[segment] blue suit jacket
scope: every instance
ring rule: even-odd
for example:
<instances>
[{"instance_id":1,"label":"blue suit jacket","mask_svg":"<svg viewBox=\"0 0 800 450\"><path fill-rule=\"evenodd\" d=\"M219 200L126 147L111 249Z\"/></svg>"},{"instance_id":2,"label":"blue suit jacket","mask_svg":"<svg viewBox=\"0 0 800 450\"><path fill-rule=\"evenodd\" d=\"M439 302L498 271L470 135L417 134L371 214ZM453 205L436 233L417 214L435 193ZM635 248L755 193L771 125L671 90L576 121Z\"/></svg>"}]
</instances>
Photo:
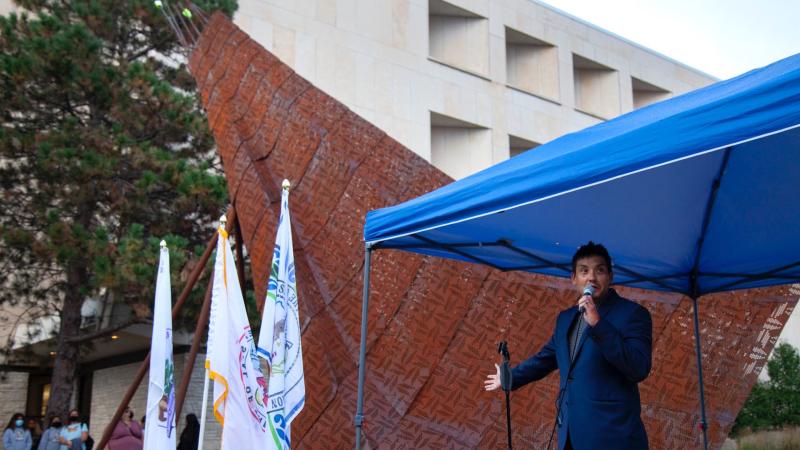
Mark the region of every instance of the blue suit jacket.
<instances>
[{"instance_id":1,"label":"blue suit jacket","mask_svg":"<svg viewBox=\"0 0 800 450\"><path fill-rule=\"evenodd\" d=\"M614 290L610 289L606 299L598 308L601 319L594 327L588 327L577 345L576 355L570 373L569 341L568 334L571 325L578 315L577 306L561 312L557 318L555 331L549 342L534 356L524 361L512 370L512 389L516 389L528 383L542 378L558 367L560 374L560 395L564 396L561 409L561 423L558 429L559 450L563 450L568 433L574 450L604 449L615 450L648 448L647 436L640 416L641 411L638 384L647 377L651 369L652 321L647 309L618 295Z\"/></svg>"}]
</instances>

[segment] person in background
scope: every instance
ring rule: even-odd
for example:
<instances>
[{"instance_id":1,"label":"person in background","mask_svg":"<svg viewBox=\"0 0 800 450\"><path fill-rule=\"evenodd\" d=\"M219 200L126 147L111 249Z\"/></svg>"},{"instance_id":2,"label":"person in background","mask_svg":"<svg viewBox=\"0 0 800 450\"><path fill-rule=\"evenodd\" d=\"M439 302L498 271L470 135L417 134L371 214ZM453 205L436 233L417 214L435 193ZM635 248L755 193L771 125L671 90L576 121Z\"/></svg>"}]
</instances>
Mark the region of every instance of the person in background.
<instances>
[{"instance_id":1,"label":"person in background","mask_svg":"<svg viewBox=\"0 0 800 450\"><path fill-rule=\"evenodd\" d=\"M60 416L56 415L51 418L50 423L42 435L37 448L39 450L60 450L60 444L59 439L62 426L62 422Z\"/></svg>"},{"instance_id":2,"label":"person in background","mask_svg":"<svg viewBox=\"0 0 800 450\"><path fill-rule=\"evenodd\" d=\"M196 415L194 414L186 414L186 425L180 436L179 442L177 446L177 450L198 450L199 438L200 424Z\"/></svg>"},{"instance_id":3,"label":"person in background","mask_svg":"<svg viewBox=\"0 0 800 450\"><path fill-rule=\"evenodd\" d=\"M32 441L32 448L37 449L42 435L42 429L38 420L32 417L28 417L26 424L26 429L31 433Z\"/></svg>"},{"instance_id":4,"label":"person in background","mask_svg":"<svg viewBox=\"0 0 800 450\"><path fill-rule=\"evenodd\" d=\"M80 412L76 409L72 409L68 415L68 423L61 427L59 441L61 445L59 450L86 450L85 443L89 436L88 431L88 426L80 420Z\"/></svg>"},{"instance_id":5,"label":"person in background","mask_svg":"<svg viewBox=\"0 0 800 450\"><path fill-rule=\"evenodd\" d=\"M30 433L25 427L25 422L23 414L17 413L11 417L3 435L3 445L5 450L31 450L32 446L32 438Z\"/></svg>"},{"instance_id":6,"label":"person in background","mask_svg":"<svg viewBox=\"0 0 800 450\"><path fill-rule=\"evenodd\" d=\"M110 450L143 450L143 435L141 427L137 421L133 419L134 414L130 407L126 407L123 412L122 416L116 425L111 435L108 445Z\"/></svg>"}]
</instances>

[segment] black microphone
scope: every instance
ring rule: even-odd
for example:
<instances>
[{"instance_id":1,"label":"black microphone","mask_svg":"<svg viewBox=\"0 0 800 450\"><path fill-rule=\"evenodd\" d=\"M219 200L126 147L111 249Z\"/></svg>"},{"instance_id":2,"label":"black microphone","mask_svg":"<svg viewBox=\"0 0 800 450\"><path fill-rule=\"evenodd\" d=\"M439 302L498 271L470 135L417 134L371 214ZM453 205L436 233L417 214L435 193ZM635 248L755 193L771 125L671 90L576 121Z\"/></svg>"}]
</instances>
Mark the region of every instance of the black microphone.
<instances>
[{"instance_id":1,"label":"black microphone","mask_svg":"<svg viewBox=\"0 0 800 450\"><path fill-rule=\"evenodd\" d=\"M498 345L498 353L502 355L505 361L506 360L510 358L510 354L509 354L507 345L507 341L501 341Z\"/></svg>"},{"instance_id":2,"label":"black microphone","mask_svg":"<svg viewBox=\"0 0 800 450\"><path fill-rule=\"evenodd\" d=\"M594 296L595 292L595 288L590 284L587 284L583 291L581 298L582 297L589 295L587 296ZM579 309L579 313L582 314L586 311L584 306L580 306Z\"/></svg>"},{"instance_id":3,"label":"black microphone","mask_svg":"<svg viewBox=\"0 0 800 450\"><path fill-rule=\"evenodd\" d=\"M500 375L501 389L506 392L509 392L512 384L511 372L510 363L509 365L510 357L506 341L501 341L498 345L498 352L503 356L503 361L500 366Z\"/></svg>"},{"instance_id":4,"label":"black microphone","mask_svg":"<svg viewBox=\"0 0 800 450\"><path fill-rule=\"evenodd\" d=\"M507 341L501 341L498 345L498 352L502 355L503 360L500 366L500 379L501 389L505 392L506 404L508 450L512 450L511 418L510 401L510 393L512 384L512 375L510 365L510 355L508 351Z\"/></svg>"}]
</instances>

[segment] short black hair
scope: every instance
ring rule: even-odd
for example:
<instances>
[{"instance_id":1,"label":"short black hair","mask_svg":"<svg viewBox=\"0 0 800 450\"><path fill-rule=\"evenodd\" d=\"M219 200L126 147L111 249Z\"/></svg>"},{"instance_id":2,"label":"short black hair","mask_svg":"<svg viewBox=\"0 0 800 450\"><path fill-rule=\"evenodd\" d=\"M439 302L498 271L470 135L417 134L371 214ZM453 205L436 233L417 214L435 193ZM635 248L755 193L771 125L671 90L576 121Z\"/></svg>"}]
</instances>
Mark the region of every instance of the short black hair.
<instances>
[{"instance_id":1,"label":"short black hair","mask_svg":"<svg viewBox=\"0 0 800 450\"><path fill-rule=\"evenodd\" d=\"M606 248L601 244L597 244L590 240L588 243L580 246L572 258L572 274L576 273L577 265L578 260L593 256L599 256L604 259L610 272L612 272L612 263L611 258Z\"/></svg>"}]
</instances>

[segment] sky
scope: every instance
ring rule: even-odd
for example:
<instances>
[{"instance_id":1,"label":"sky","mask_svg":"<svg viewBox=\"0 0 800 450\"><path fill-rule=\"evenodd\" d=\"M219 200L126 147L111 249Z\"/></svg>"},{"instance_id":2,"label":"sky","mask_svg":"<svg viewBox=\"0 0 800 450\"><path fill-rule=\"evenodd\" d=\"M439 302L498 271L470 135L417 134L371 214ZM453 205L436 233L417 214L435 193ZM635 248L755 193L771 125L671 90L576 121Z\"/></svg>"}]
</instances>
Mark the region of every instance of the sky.
<instances>
[{"instance_id":1,"label":"sky","mask_svg":"<svg viewBox=\"0 0 800 450\"><path fill-rule=\"evenodd\" d=\"M800 52L800 0L538 0L604 29L720 79L726 79Z\"/></svg>"},{"instance_id":2,"label":"sky","mask_svg":"<svg viewBox=\"0 0 800 450\"><path fill-rule=\"evenodd\" d=\"M538 0L560 10L689 66L721 79L730 78L800 52L800 0L546 0ZM780 339L800 349L800 303L782 331Z\"/></svg>"}]
</instances>

